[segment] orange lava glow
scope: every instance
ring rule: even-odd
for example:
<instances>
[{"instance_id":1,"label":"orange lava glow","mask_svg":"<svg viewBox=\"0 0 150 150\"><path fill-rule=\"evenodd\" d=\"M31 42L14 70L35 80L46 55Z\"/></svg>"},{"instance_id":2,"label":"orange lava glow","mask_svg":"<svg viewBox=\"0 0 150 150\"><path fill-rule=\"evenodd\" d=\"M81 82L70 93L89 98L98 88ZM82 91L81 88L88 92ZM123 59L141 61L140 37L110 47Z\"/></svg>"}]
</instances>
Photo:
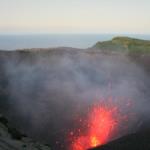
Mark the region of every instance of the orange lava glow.
<instances>
[{"instance_id":1,"label":"orange lava glow","mask_svg":"<svg viewBox=\"0 0 150 150\"><path fill-rule=\"evenodd\" d=\"M118 111L117 107L95 106L94 106L90 112L87 118L87 126L85 126L86 131L84 132L86 133L80 133L73 141L70 149L73 150L86 150L97 146L102 145L108 142L118 127L119 120L118 117L117 118L119 112Z\"/></svg>"}]
</instances>

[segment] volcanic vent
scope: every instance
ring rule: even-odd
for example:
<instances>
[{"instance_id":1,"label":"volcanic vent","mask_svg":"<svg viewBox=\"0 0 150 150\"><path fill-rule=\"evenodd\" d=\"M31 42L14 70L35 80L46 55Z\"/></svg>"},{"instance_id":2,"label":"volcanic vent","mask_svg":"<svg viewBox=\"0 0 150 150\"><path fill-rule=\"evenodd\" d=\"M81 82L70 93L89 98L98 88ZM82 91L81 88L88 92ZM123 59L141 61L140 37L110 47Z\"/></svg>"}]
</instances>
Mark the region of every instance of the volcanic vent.
<instances>
[{"instance_id":1,"label":"volcanic vent","mask_svg":"<svg viewBox=\"0 0 150 150\"><path fill-rule=\"evenodd\" d=\"M121 135L126 134L124 133L128 131L128 121L133 121L133 116L135 120L135 116L130 112L124 114L122 110L120 109L127 107L132 107L130 101L126 102L123 107L113 101L116 101L111 97L108 98L104 101L100 100L100 101L93 105L88 109L88 115L80 118L79 119L77 123L81 124L79 128L75 129L75 131L71 131L69 137L71 144L68 150L86 150L90 148L92 148L105 144L110 141L114 139L119 137Z\"/></svg>"}]
</instances>

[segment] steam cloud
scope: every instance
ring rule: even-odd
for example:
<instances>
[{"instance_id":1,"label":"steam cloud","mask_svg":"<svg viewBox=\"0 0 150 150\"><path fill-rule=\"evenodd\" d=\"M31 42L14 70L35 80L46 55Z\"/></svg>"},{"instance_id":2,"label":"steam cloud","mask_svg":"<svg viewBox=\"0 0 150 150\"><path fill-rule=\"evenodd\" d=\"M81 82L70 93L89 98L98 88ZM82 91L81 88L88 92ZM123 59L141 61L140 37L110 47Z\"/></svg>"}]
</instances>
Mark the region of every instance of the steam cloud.
<instances>
[{"instance_id":1,"label":"steam cloud","mask_svg":"<svg viewBox=\"0 0 150 150\"><path fill-rule=\"evenodd\" d=\"M146 114L150 113L149 111L150 103L149 99L150 95L149 91L150 85L149 75L138 65L130 60L127 56L121 55L109 55L97 53L78 52L74 54L70 52L61 52L57 53L49 52L36 52L28 53L23 54L21 53L13 57L5 63L5 70L8 79L9 103L10 106L9 115L13 120L14 124L29 135L43 140L51 144L55 143L57 139L61 141L66 140L64 134L66 134L69 128L75 127L74 120L76 114L81 115L85 115L87 112L87 108L97 101L108 96L117 97L117 104L121 107L123 112L131 111L131 112L135 113L138 120L133 120L130 125L129 132L133 131L133 129L139 129L140 127L147 118ZM119 98L124 97L123 103L124 105L125 101L131 100L133 104L132 110L120 104Z\"/></svg>"}]
</instances>

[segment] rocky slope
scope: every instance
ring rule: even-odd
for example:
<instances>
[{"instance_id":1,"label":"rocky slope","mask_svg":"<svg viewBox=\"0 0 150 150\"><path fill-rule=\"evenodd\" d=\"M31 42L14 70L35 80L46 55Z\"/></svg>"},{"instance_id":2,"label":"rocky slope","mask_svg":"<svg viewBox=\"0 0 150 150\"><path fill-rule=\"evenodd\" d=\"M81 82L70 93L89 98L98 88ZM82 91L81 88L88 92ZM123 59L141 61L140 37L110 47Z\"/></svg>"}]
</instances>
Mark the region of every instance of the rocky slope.
<instances>
[{"instance_id":1,"label":"rocky slope","mask_svg":"<svg viewBox=\"0 0 150 150\"><path fill-rule=\"evenodd\" d=\"M15 129L10 127L8 124L7 120L1 115L0 116L0 150L49 150L51 149L47 146L34 141L32 139L28 138L24 135L20 133Z\"/></svg>"}]
</instances>

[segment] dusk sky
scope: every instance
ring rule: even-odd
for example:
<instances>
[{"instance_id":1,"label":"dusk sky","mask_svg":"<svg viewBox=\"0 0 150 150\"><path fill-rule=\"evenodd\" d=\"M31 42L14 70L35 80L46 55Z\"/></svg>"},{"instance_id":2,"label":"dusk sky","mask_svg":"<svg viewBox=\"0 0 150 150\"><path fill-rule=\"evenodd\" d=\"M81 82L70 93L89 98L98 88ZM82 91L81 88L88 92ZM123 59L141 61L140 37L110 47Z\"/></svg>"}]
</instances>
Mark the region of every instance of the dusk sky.
<instances>
[{"instance_id":1,"label":"dusk sky","mask_svg":"<svg viewBox=\"0 0 150 150\"><path fill-rule=\"evenodd\" d=\"M129 33L146 34L150 34L150 0L0 0L0 33L45 33Z\"/></svg>"}]
</instances>

